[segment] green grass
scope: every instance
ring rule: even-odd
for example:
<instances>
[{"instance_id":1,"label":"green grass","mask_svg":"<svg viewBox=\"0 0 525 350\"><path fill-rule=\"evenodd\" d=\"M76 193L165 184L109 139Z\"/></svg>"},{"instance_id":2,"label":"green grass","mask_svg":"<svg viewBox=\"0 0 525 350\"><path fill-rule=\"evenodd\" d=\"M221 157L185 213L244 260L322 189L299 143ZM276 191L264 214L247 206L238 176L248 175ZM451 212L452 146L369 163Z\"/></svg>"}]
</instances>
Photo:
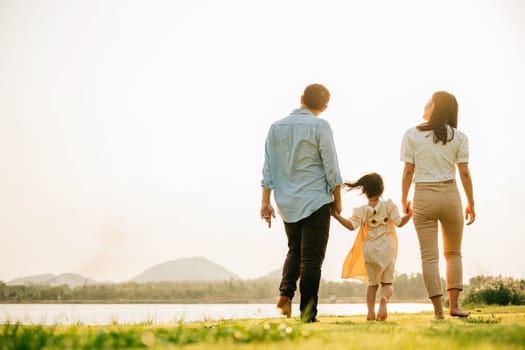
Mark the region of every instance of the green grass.
<instances>
[{"instance_id":1,"label":"green grass","mask_svg":"<svg viewBox=\"0 0 525 350\"><path fill-rule=\"evenodd\" d=\"M391 313L387 322L367 322L364 315L339 317L333 316L321 316L321 323L303 324L297 319L276 319L224 321L210 321L195 323L156 324L149 322L138 324L113 324L105 326L95 326L77 325L65 326L57 325L53 326L9 324L0 325L0 350L15 349L206 349L277 349L281 350L304 349L405 349L438 349L455 350L474 349L478 350L499 349L525 349L525 306L509 306L505 307L482 307L474 308L471 317L464 319L451 318L441 321L434 321L431 313L403 314Z\"/></svg>"}]
</instances>

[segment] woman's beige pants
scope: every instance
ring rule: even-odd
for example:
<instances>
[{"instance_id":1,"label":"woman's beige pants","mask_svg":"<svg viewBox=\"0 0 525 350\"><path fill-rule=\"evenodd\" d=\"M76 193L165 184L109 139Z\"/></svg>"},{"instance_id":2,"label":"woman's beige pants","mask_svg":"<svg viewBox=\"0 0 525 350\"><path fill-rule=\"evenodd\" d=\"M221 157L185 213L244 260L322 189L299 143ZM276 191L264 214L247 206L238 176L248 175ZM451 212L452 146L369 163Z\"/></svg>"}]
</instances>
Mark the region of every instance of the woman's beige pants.
<instances>
[{"instance_id":1,"label":"woman's beige pants","mask_svg":"<svg viewBox=\"0 0 525 350\"><path fill-rule=\"evenodd\" d=\"M444 254L446 261L446 290L455 289L462 290L462 263L461 246L464 223L462 213L461 199L455 183L416 183L413 202L413 219L419 242L423 277L428 297L439 296L443 295L439 271L438 230L438 221L441 225Z\"/></svg>"}]
</instances>

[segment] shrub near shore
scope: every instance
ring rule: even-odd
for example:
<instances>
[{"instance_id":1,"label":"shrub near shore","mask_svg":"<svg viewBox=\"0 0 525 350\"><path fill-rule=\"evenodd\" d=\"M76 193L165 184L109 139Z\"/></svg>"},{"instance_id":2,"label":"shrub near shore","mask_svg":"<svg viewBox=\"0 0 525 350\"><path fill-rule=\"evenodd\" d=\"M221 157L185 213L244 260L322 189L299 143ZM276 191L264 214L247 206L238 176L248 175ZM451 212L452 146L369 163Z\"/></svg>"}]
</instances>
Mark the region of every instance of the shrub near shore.
<instances>
[{"instance_id":1,"label":"shrub near shore","mask_svg":"<svg viewBox=\"0 0 525 350\"><path fill-rule=\"evenodd\" d=\"M523 279L519 280L507 277L497 276L498 277L486 276L478 276L470 279L464 302L472 304L503 305L525 305L525 280Z\"/></svg>"}]
</instances>

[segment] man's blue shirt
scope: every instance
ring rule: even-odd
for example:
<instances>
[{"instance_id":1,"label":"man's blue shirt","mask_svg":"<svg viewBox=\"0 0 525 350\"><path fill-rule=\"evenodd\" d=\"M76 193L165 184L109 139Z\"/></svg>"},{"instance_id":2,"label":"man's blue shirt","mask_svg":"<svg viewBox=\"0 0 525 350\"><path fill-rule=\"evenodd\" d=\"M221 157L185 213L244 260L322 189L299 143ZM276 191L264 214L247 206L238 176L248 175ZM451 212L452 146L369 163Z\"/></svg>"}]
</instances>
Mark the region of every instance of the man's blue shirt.
<instances>
[{"instance_id":1,"label":"man's blue shirt","mask_svg":"<svg viewBox=\"0 0 525 350\"><path fill-rule=\"evenodd\" d=\"M267 136L265 146L265 160L263 170L263 178L261 184L274 192L274 196L280 215L286 223L293 223L307 217L324 205L333 201L332 190L338 185L343 183L340 171L331 128L326 120L316 117L308 109L296 109L288 116L272 124Z\"/></svg>"}]
</instances>

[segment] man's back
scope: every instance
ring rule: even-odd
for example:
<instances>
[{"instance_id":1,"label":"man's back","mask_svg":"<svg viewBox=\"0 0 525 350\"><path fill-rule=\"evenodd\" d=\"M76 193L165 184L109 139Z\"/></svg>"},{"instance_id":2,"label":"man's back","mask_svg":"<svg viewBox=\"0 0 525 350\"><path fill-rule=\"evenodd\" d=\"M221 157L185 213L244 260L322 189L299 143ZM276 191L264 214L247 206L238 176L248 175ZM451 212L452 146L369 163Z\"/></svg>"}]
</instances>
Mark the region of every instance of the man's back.
<instances>
[{"instance_id":1,"label":"man's back","mask_svg":"<svg viewBox=\"0 0 525 350\"><path fill-rule=\"evenodd\" d=\"M333 188L340 180L336 153L331 130L327 121L314 116L308 109L298 109L293 111L291 115L274 123L270 129L266 142L266 157L263 172L263 185L274 190L274 196L284 222L295 222L307 216L325 204L329 203L333 200L331 195Z\"/></svg>"}]
</instances>

